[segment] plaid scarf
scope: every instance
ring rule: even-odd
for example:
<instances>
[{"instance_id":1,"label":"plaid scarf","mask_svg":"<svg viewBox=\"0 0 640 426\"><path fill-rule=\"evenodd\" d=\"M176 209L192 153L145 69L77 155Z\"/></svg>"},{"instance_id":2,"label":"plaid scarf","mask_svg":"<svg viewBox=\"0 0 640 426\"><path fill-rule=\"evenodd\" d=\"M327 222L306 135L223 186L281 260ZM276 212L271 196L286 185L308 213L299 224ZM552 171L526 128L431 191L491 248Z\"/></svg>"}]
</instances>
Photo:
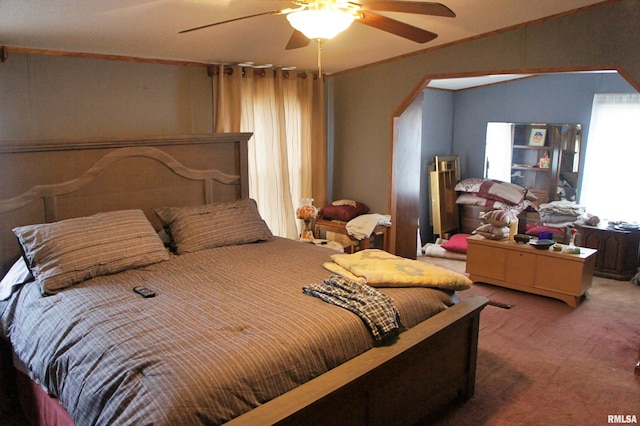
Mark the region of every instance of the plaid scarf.
<instances>
[{"instance_id":1,"label":"plaid scarf","mask_svg":"<svg viewBox=\"0 0 640 426\"><path fill-rule=\"evenodd\" d=\"M371 286L354 281L339 275L333 275L319 284L311 285L303 287L303 292L327 302L351 311L360 317L371 331L377 343L381 343L391 337L397 336L401 330L398 311L394 304L392 299Z\"/></svg>"}]
</instances>

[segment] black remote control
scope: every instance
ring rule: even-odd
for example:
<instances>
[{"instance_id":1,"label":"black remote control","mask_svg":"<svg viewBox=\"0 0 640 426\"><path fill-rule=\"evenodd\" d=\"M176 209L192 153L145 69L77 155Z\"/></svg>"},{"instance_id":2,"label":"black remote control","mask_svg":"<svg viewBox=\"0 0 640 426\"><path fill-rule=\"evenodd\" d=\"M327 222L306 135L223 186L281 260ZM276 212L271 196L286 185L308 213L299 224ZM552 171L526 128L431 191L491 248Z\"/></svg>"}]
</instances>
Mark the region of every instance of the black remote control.
<instances>
[{"instance_id":1,"label":"black remote control","mask_svg":"<svg viewBox=\"0 0 640 426\"><path fill-rule=\"evenodd\" d=\"M154 291L148 288L141 286L137 286L133 288L133 291L141 295L142 297L147 298L153 297L157 294Z\"/></svg>"}]
</instances>

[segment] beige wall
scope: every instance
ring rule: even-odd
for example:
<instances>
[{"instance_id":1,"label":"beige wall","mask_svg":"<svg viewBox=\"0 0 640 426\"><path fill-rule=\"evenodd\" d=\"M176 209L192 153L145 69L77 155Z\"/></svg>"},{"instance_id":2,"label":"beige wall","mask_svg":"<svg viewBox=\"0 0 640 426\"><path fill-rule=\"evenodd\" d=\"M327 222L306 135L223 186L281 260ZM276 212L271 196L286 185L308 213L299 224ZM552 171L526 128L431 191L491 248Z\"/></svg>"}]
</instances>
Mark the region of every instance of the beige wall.
<instances>
[{"instance_id":1,"label":"beige wall","mask_svg":"<svg viewBox=\"0 0 640 426\"><path fill-rule=\"evenodd\" d=\"M636 27L640 17L640 1L623 0L551 21L345 73L331 77L334 119L333 128L334 160L331 192L334 199L353 198L366 202L374 212L389 213L389 180L391 161L392 114L427 75L506 71L543 70L582 67L620 67L623 76L631 77L636 88L640 88L640 30ZM211 132L211 82L204 67L199 67L10 53L8 60L0 65L0 140L121 137Z\"/></svg>"},{"instance_id":2,"label":"beige wall","mask_svg":"<svg viewBox=\"0 0 640 426\"><path fill-rule=\"evenodd\" d=\"M204 67L186 66L67 57L10 53L8 60L0 65L0 140L26 140L35 139L129 137L202 133L212 132L212 103L211 80Z\"/></svg>"},{"instance_id":3,"label":"beige wall","mask_svg":"<svg viewBox=\"0 0 640 426\"><path fill-rule=\"evenodd\" d=\"M391 160L392 115L426 76L467 73L507 71L544 71L579 68L584 69L617 67L636 89L640 89L640 2L636 0L621 0L561 18L467 42L333 76L335 111L333 198L353 198L367 203L374 212L389 213L389 175Z\"/></svg>"}]
</instances>

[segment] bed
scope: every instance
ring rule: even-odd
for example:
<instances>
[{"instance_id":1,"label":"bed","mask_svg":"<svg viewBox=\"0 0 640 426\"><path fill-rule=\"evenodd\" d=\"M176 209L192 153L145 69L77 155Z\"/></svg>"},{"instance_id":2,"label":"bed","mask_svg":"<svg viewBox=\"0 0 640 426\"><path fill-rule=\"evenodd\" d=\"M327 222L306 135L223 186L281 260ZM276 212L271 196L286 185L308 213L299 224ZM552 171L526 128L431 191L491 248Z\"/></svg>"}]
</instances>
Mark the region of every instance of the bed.
<instances>
[{"instance_id":1,"label":"bed","mask_svg":"<svg viewBox=\"0 0 640 426\"><path fill-rule=\"evenodd\" d=\"M3 276L21 257L21 246L28 257L54 239L30 246L43 230L30 224L87 226L81 222L96 217L124 226L106 228L114 246L132 249L147 240L143 263L126 264L102 274L93 269L90 277L78 278L76 271L63 280L40 280L20 286L0 307L2 314L2 400L18 403L33 424L290 424L411 424L428 417L437 408L457 398L470 398L474 392L479 316L488 300L473 296L458 302L456 291L413 287L382 289L396 303L405 331L383 344L377 343L361 319L353 313L303 293L302 287L324 280L332 274L323 266L335 252L325 248L267 235L248 196L247 145L250 133L111 140L0 142L0 248ZM238 231L234 241L203 248L199 231L180 240L178 228L169 226L175 254L158 248L152 233L160 240L166 226L187 211L189 219L221 206L243 214L227 214L226 226ZM131 290L141 284L155 291L155 297L143 298ZM81 237L77 240L92 243L99 252L107 252L99 239ZM11 230L19 228L20 245ZM239 219L247 212L250 222ZM255 240L245 240L248 231ZM126 256L128 262L141 256Z\"/></svg>"}]
</instances>

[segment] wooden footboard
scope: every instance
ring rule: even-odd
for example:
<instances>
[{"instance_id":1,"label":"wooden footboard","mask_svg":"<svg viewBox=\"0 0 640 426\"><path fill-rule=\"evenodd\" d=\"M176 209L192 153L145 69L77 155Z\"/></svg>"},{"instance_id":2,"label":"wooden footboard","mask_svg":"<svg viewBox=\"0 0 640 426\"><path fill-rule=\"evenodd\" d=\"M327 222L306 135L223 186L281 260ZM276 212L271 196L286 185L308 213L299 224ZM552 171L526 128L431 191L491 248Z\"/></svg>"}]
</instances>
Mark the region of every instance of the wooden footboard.
<instances>
[{"instance_id":1,"label":"wooden footboard","mask_svg":"<svg viewBox=\"0 0 640 426\"><path fill-rule=\"evenodd\" d=\"M375 348L355 358L226 424L235 426L242 425L271 424L287 425L314 424L384 425L414 424L438 408L458 397L469 398L474 395L476 361L480 312L488 302L484 297L474 296L404 332L394 345Z\"/></svg>"}]
</instances>

